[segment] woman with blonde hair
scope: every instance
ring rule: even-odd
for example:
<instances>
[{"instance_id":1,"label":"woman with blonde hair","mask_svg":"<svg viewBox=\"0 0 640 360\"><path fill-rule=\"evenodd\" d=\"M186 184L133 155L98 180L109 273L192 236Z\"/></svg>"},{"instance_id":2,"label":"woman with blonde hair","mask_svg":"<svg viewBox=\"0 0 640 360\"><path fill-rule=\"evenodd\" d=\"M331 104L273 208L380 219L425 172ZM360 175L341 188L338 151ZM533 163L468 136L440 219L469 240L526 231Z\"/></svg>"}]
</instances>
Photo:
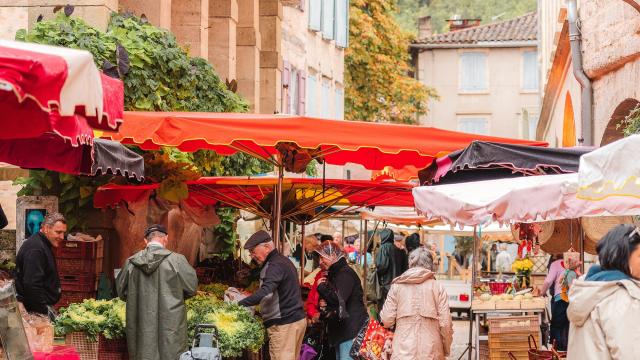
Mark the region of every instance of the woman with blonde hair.
<instances>
[{"instance_id":1,"label":"woman with blonde hair","mask_svg":"<svg viewBox=\"0 0 640 360\"><path fill-rule=\"evenodd\" d=\"M418 248L409 254L409 269L393 281L386 301L380 315L383 325L388 328L396 326L393 341L392 360L443 360L449 355L452 341L453 330L447 295L443 287L436 281L433 271L433 258L431 252L424 248Z\"/></svg>"}]
</instances>

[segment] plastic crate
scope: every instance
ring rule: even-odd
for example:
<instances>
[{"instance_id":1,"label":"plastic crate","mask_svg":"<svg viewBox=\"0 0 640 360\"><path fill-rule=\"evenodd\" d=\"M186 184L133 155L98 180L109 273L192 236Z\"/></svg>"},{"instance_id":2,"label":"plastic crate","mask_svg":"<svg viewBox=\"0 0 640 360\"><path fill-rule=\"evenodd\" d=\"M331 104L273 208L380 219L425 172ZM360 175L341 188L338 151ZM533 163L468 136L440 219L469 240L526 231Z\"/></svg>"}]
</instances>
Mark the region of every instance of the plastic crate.
<instances>
[{"instance_id":1,"label":"plastic crate","mask_svg":"<svg viewBox=\"0 0 640 360\"><path fill-rule=\"evenodd\" d=\"M127 342L125 338L121 339L106 339L103 335L99 335L98 341L99 345L99 352L116 352L123 353L127 352Z\"/></svg>"},{"instance_id":2,"label":"plastic crate","mask_svg":"<svg viewBox=\"0 0 640 360\"><path fill-rule=\"evenodd\" d=\"M64 291L85 291L90 290L94 291L97 290L97 278L95 274L60 274L60 279L61 289Z\"/></svg>"},{"instance_id":3,"label":"plastic crate","mask_svg":"<svg viewBox=\"0 0 640 360\"><path fill-rule=\"evenodd\" d=\"M98 354L98 360L128 360L129 358L128 353L124 352L99 351Z\"/></svg>"},{"instance_id":4,"label":"plastic crate","mask_svg":"<svg viewBox=\"0 0 640 360\"><path fill-rule=\"evenodd\" d=\"M83 332L73 332L65 336L65 343L74 347L80 356L81 360L98 360L98 341L89 341L86 334Z\"/></svg>"},{"instance_id":5,"label":"plastic crate","mask_svg":"<svg viewBox=\"0 0 640 360\"><path fill-rule=\"evenodd\" d=\"M90 291L89 292L83 291L63 291L60 299L55 306L56 309L59 309L63 307L66 307L73 303L77 303L81 302L85 299L96 298L96 291Z\"/></svg>"},{"instance_id":6,"label":"plastic crate","mask_svg":"<svg viewBox=\"0 0 640 360\"><path fill-rule=\"evenodd\" d=\"M489 317L488 320L489 334L506 333L515 333L538 334L540 330L540 326L539 317L536 315L530 315L526 316L495 317Z\"/></svg>"},{"instance_id":7,"label":"plastic crate","mask_svg":"<svg viewBox=\"0 0 640 360\"><path fill-rule=\"evenodd\" d=\"M60 258L57 258L56 261L58 273L81 274L99 274L102 272L103 262L103 258L91 259Z\"/></svg>"},{"instance_id":8,"label":"plastic crate","mask_svg":"<svg viewBox=\"0 0 640 360\"><path fill-rule=\"evenodd\" d=\"M56 258L75 259L97 259L103 257L104 249L104 240L94 241L72 241L66 240L61 243L59 247L54 248L55 256Z\"/></svg>"}]
</instances>

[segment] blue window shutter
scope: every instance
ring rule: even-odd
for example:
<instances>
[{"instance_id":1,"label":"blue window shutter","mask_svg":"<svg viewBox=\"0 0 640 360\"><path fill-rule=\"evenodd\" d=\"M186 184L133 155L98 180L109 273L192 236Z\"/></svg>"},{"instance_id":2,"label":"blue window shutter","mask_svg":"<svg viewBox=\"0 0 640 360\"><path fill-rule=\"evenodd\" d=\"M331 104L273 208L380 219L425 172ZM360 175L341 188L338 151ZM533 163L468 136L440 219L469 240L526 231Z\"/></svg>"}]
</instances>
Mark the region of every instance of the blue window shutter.
<instances>
[{"instance_id":1,"label":"blue window shutter","mask_svg":"<svg viewBox=\"0 0 640 360\"><path fill-rule=\"evenodd\" d=\"M349 0L336 0L336 14L335 27L336 45L345 49L348 45L349 29Z\"/></svg>"},{"instance_id":2,"label":"blue window shutter","mask_svg":"<svg viewBox=\"0 0 640 360\"><path fill-rule=\"evenodd\" d=\"M538 83L539 76L538 72L537 51L527 51L522 53L523 57L522 80L522 89L529 91L534 91L538 90L539 82Z\"/></svg>"},{"instance_id":3,"label":"blue window shutter","mask_svg":"<svg viewBox=\"0 0 640 360\"><path fill-rule=\"evenodd\" d=\"M322 0L309 0L309 11L308 9L309 17L309 29L316 31L320 31L322 28Z\"/></svg>"},{"instance_id":4,"label":"blue window shutter","mask_svg":"<svg viewBox=\"0 0 640 360\"><path fill-rule=\"evenodd\" d=\"M330 95L330 84L328 80L323 79L322 82L322 117L326 119L327 119L331 118L330 109L330 103L329 99Z\"/></svg>"},{"instance_id":5,"label":"blue window shutter","mask_svg":"<svg viewBox=\"0 0 640 360\"><path fill-rule=\"evenodd\" d=\"M322 28L323 38L330 40L334 39L335 35L335 0L322 0Z\"/></svg>"},{"instance_id":6,"label":"blue window shutter","mask_svg":"<svg viewBox=\"0 0 640 360\"><path fill-rule=\"evenodd\" d=\"M335 118L341 120L345 119L344 118L344 90L341 88L336 87L335 96Z\"/></svg>"},{"instance_id":7,"label":"blue window shutter","mask_svg":"<svg viewBox=\"0 0 640 360\"><path fill-rule=\"evenodd\" d=\"M487 123L487 119L479 117L477 118L473 118L465 118L459 119L458 126L458 130L462 132L474 134L484 135L488 135Z\"/></svg>"},{"instance_id":8,"label":"blue window shutter","mask_svg":"<svg viewBox=\"0 0 640 360\"><path fill-rule=\"evenodd\" d=\"M473 92L474 91L482 91L488 89L487 80L487 61L485 53L477 52L466 52L461 55L461 63L460 90Z\"/></svg>"},{"instance_id":9,"label":"blue window shutter","mask_svg":"<svg viewBox=\"0 0 640 360\"><path fill-rule=\"evenodd\" d=\"M316 100L316 79L314 75L309 75L307 79L307 94L306 92L307 115L313 117L317 117L316 111L317 107L315 102Z\"/></svg>"},{"instance_id":10,"label":"blue window shutter","mask_svg":"<svg viewBox=\"0 0 640 360\"><path fill-rule=\"evenodd\" d=\"M298 74L298 97L299 95L297 114L302 115L306 115L306 107L305 109L306 101L306 73L301 70Z\"/></svg>"}]
</instances>

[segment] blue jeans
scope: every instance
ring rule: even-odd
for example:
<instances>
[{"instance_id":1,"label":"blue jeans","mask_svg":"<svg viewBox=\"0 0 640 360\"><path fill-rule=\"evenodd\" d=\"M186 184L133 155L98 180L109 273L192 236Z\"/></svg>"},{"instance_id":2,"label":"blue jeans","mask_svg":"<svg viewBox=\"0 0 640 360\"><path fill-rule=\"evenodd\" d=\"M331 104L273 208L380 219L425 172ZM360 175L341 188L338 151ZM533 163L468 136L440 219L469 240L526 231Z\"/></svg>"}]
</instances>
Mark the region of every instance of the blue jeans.
<instances>
[{"instance_id":1,"label":"blue jeans","mask_svg":"<svg viewBox=\"0 0 640 360\"><path fill-rule=\"evenodd\" d=\"M345 341L337 345L335 349L336 351L336 360L347 360L352 359L349 354L353 343L354 338L349 340Z\"/></svg>"}]
</instances>

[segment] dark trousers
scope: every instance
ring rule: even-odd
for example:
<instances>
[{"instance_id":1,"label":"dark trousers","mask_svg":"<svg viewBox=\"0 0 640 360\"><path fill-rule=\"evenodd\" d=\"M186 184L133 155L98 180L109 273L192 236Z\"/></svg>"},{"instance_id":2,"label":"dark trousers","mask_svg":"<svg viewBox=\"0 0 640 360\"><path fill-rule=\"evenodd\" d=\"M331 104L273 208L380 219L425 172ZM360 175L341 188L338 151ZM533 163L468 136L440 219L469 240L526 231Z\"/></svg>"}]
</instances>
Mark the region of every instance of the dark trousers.
<instances>
[{"instance_id":1,"label":"dark trousers","mask_svg":"<svg viewBox=\"0 0 640 360\"><path fill-rule=\"evenodd\" d=\"M562 300L551 301L552 316L550 330L552 345L555 341L557 351L566 351L568 343L568 339L570 324L567 314L568 303Z\"/></svg>"}]
</instances>

